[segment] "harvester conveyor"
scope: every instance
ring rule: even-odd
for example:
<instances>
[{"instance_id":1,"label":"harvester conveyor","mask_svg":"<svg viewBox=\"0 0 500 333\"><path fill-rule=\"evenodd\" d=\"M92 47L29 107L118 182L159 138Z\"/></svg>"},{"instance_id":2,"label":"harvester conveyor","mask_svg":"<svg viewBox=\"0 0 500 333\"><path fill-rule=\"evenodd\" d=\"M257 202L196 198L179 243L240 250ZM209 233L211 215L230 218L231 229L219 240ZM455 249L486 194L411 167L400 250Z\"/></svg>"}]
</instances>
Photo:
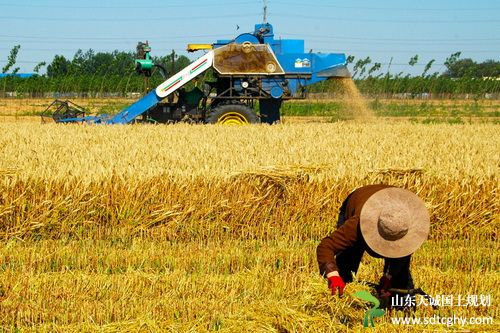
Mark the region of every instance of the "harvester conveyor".
<instances>
[{"instance_id":1,"label":"harvester conveyor","mask_svg":"<svg viewBox=\"0 0 500 333\"><path fill-rule=\"evenodd\" d=\"M161 84L154 90L150 92L140 99L111 118L104 122L108 124L124 124L129 123L148 110L154 107L162 100L170 95L203 72L212 67L214 50L209 52L192 63L175 75L171 77Z\"/></svg>"}]
</instances>

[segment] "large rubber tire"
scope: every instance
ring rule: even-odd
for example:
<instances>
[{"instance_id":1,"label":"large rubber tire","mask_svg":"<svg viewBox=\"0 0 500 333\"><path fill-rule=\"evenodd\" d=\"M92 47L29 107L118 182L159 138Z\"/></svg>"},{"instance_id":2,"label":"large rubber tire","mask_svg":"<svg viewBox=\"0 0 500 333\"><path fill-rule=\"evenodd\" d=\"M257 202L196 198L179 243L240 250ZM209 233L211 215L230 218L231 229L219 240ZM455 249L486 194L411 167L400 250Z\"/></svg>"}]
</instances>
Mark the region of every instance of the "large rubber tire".
<instances>
[{"instance_id":1,"label":"large rubber tire","mask_svg":"<svg viewBox=\"0 0 500 333\"><path fill-rule=\"evenodd\" d=\"M207 123L215 124L234 125L240 125L260 123L260 120L255 111L248 107L244 105L234 104L228 104L226 105L221 105L213 109L207 117L206 120Z\"/></svg>"}]
</instances>

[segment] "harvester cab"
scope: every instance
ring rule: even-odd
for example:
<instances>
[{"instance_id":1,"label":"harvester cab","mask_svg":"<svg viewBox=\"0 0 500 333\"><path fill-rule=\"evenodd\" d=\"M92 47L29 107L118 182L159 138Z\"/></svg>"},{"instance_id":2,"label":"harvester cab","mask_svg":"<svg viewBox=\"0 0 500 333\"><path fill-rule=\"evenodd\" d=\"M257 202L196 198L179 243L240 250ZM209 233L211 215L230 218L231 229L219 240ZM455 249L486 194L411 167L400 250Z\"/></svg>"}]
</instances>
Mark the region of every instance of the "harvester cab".
<instances>
[{"instance_id":1,"label":"harvester cab","mask_svg":"<svg viewBox=\"0 0 500 333\"><path fill-rule=\"evenodd\" d=\"M275 39L273 27L270 23L256 24L253 32L241 34L232 40L218 40L212 44L189 44L187 50L191 52L203 50L205 54L177 73L171 76L139 100L112 117L101 121L108 124L122 124L140 121L150 121L164 123L181 121L228 124L265 123L272 124L280 121L280 109L283 102L290 99L301 99L306 97L305 87L330 78L350 77L346 64L346 56L342 53L321 53L305 52L304 40L296 39ZM151 48L147 42L137 45L136 70L148 77L155 65L150 56ZM178 90L191 81L197 81L195 88L188 91ZM210 81L199 83L202 74L211 68ZM178 95L177 102L173 102L171 96Z\"/></svg>"}]
</instances>

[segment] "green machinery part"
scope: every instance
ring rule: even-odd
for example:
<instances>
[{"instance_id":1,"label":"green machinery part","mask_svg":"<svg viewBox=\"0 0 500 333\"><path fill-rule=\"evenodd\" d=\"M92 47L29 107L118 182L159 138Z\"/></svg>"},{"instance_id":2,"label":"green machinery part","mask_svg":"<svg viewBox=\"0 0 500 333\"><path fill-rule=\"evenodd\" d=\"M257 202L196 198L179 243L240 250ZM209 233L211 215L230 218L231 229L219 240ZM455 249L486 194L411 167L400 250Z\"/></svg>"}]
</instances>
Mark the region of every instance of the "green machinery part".
<instances>
[{"instance_id":1,"label":"green machinery part","mask_svg":"<svg viewBox=\"0 0 500 333\"><path fill-rule=\"evenodd\" d=\"M139 42L137 46L137 59L135 59L135 68L138 73L143 73L147 76L150 76L154 65L153 61L150 56L151 48L146 40L145 44L144 42Z\"/></svg>"}]
</instances>

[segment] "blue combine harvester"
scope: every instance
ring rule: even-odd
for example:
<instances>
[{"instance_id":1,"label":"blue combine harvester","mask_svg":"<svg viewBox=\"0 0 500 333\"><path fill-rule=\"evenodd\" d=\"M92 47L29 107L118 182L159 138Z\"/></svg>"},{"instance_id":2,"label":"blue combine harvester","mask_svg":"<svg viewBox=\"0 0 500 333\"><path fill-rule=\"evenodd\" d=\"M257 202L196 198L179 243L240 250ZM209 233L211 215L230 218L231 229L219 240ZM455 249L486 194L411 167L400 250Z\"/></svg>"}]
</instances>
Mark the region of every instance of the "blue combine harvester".
<instances>
[{"instance_id":1,"label":"blue combine harvester","mask_svg":"<svg viewBox=\"0 0 500 333\"><path fill-rule=\"evenodd\" d=\"M112 117L85 116L85 113L66 112L64 106L53 119L57 122L83 122L113 124L125 124L144 121L164 123L182 121L208 123L239 124L263 122L271 124L279 121L282 102L286 100L305 98L305 87L330 78L350 77L346 64L346 55L339 53L321 54L304 51L304 40L286 39L275 39L272 25L268 23L256 24L254 32L241 34L232 40L220 40L212 44L188 44L188 51L192 52L202 50L206 53L179 72L169 78L136 102ZM148 44L139 43L139 59L136 60L136 69L147 76L154 65L149 55L150 49ZM210 69L213 73L211 80L202 82L203 73ZM186 92L183 86L194 79L196 86L191 90ZM259 113L255 111L257 101Z\"/></svg>"}]
</instances>

